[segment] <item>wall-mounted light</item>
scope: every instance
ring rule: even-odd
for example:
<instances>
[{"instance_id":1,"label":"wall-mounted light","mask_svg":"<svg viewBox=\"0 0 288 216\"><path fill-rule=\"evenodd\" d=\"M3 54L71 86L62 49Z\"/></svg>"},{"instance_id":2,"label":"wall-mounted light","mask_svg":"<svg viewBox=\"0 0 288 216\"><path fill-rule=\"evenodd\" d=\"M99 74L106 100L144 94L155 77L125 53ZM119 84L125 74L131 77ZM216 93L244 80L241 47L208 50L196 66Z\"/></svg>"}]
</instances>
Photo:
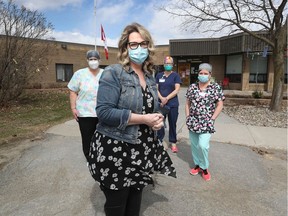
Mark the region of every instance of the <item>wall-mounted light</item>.
<instances>
[{"instance_id":1,"label":"wall-mounted light","mask_svg":"<svg viewBox=\"0 0 288 216\"><path fill-rule=\"evenodd\" d=\"M65 49L66 50L67 49L67 45L65 44L61 44L61 48Z\"/></svg>"}]
</instances>

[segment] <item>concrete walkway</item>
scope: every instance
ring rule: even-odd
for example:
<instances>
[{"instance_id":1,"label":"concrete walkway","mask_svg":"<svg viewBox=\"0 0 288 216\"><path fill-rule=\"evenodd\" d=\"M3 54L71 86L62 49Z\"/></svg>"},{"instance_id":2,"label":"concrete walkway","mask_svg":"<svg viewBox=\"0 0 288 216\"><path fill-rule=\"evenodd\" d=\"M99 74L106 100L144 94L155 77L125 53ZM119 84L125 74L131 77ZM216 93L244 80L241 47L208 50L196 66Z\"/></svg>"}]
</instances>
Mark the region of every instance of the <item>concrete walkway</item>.
<instances>
[{"instance_id":1,"label":"concrete walkway","mask_svg":"<svg viewBox=\"0 0 288 216\"><path fill-rule=\"evenodd\" d=\"M212 135L211 141L247 146L252 147L271 149L282 150L287 150L287 129L285 128L266 127L246 125L240 123L235 119L230 117L222 112L218 118L215 123L216 133ZM185 122L185 98L186 88L181 88L179 95L180 104L179 111L179 116L177 124L178 138L189 138L189 134ZM52 127L46 132L49 133L67 136L80 136L80 134L77 122L75 120L71 120L59 125ZM246 95L246 92L241 93Z\"/></svg>"}]
</instances>

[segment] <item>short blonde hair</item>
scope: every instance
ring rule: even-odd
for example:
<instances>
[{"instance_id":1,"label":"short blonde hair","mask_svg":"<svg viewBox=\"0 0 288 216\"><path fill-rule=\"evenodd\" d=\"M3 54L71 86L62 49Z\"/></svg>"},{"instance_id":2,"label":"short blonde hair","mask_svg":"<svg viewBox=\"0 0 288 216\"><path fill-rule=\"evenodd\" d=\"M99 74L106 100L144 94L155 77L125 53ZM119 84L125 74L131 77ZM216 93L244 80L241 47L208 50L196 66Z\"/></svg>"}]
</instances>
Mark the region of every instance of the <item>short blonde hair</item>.
<instances>
[{"instance_id":1,"label":"short blonde hair","mask_svg":"<svg viewBox=\"0 0 288 216\"><path fill-rule=\"evenodd\" d=\"M174 63L173 58L170 56L166 56L164 59L164 64L168 63L167 62L167 60L172 60L172 63Z\"/></svg>"},{"instance_id":2,"label":"short blonde hair","mask_svg":"<svg viewBox=\"0 0 288 216\"><path fill-rule=\"evenodd\" d=\"M134 32L138 33L142 36L145 41L149 41L148 48L148 56L144 63L143 64L143 68L144 70L149 72L152 74L154 71L154 61L153 56L154 58L155 50L154 43L150 34L147 29L146 29L141 25L137 23L133 23L127 26L126 26L121 35L120 39L118 43L118 49L119 47L117 58L118 56L119 63L122 64L125 69L128 69L130 64L130 60L129 58L127 46L129 41L129 35Z\"/></svg>"}]
</instances>

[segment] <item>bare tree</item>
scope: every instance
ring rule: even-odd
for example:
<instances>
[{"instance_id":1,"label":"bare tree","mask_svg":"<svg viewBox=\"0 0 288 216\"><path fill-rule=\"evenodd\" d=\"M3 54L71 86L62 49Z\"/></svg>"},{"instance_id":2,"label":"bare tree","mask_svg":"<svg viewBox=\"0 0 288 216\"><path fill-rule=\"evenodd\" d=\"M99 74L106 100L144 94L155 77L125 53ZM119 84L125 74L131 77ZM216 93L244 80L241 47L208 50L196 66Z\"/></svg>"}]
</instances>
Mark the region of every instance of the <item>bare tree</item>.
<instances>
[{"instance_id":1,"label":"bare tree","mask_svg":"<svg viewBox=\"0 0 288 216\"><path fill-rule=\"evenodd\" d=\"M18 97L23 91L23 89L33 77L36 73L40 73L47 65L49 61L45 58L50 44L45 40L41 40L52 30L52 25L47 22L43 14L36 11L32 11L24 7L19 8L13 1L14 0L4 1L0 0L0 50L1 48L0 57L0 105L4 105L5 103Z\"/></svg>"},{"instance_id":2,"label":"bare tree","mask_svg":"<svg viewBox=\"0 0 288 216\"><path fill-rule=\"evenodd\" d=\"M273 51L274 76L272 96L270 104L270 110L275 111L281 110L284 87L284 71L285 57L284 52L287 47L287 0L225 0L221 1L215 0L179 0L177 1L171 1L172 4L167 4L164 6L160 6L159 9L167 12L175 16L183 18L182 27L186 28L200 29L205 32L218 32L223 31L229 34L240 32L245 32L262 41L269 45ZM266 37L257 33L257 31L264 31L269 33L270 37Z\"/></svg>"}]
</instances>

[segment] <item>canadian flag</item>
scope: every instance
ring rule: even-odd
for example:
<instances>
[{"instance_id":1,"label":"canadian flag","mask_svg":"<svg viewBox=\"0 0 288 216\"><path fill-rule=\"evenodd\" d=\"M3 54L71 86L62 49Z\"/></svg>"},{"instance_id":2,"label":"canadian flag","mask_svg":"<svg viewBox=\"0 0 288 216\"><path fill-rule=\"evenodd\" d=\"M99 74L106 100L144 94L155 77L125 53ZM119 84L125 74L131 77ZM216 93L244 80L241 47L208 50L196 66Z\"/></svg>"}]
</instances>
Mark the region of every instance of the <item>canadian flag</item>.
<instances>
[{"instance_id":1,"label":"canadian flag","mask_svg":"<svg viewBox=\"0 0 288 216\"><path fill-rule=\"evenodd\" d=\"M101 39L104 43L105 47L104 47L106 59L108 60L108 51L107 42L104 30L102 24L101 25Z\"/></svg>"}]
</instances>

